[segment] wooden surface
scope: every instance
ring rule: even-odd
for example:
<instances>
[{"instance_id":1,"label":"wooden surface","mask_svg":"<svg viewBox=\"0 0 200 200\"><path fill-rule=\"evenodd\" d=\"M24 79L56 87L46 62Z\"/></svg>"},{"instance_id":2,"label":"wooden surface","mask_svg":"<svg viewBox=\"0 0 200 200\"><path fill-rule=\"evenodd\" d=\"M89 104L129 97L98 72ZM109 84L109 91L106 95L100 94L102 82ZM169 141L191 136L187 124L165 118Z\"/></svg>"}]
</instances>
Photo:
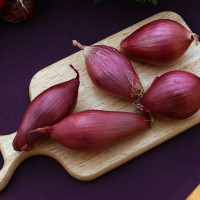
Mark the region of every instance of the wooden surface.
<instances>
[{"instance_id":1,"label":"wooden surface","mask_svg":"<svg viewBox=\"0 0 200 200\"><path fill-rule=\"evenodd\" d=\"M187 198L186 200L200 200L200 183L194 190Z\"/></svg>"},{"instance_id":2,"label":"wooden surface","mask_svg":"<svg viewBox=\"0 0 200 200\"><path fill-rule=\"evenodd\" d=\"M86 181L94 179L145 152L152 148L177 135L200 122L200 111L190 118L180 121L158 121L155 126L144 133L122 142L102 151L90 153L83 153L71 150L64 147L50 139L44 140L39 142L31 152L17 152L12 149L12 141L16 133L9 135L0 137L0 149L4 158L4 164L3 168L0 172L0 190L2 190L7 184L18 165L25 159L34 155L47 155L54 158L63 165L67 172L77 179ZM53 85L70 79L75 76L74 72L68 66L69 64L73 64L75 68L79 70L80 74L80 81L81 81L77 106L75 112L90 109L96 109L118 111L134 111L134 107L130 101L120 99L109 95L101 91L94 86L90 80L86 72L83 54L84 52L80 51L38 72L33 78L30 84L30 96L31 100L44 90ZM149 87L155 77L160 75L168 71L179 69L186 70L200 76L200 69L199 71L200 59L200 45L196 47L193 43L186 53L172 66L157 67L138 62L132 61L132 63L139 75L145 90ZM167 18L177 21L188 28L188 27L181 17L175 13L171 12L162 12L128 28L99 42L98 44L105 44L119 49L120 41L139 27L153 20Z\"/></svg>"}]
</instances>

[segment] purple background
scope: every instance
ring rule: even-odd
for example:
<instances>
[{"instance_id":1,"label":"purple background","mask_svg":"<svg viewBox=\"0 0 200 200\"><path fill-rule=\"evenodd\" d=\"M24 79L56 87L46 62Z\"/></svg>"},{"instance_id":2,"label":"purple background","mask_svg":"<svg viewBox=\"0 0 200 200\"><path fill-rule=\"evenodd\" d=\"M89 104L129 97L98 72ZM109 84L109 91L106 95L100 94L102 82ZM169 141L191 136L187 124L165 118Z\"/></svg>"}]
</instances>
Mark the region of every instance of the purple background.
<instances>
[{"instance_id":1,"label":"purple background","mask_svg":"<svg viewBox=\"0 0 200 200\"><path fill-rule=\"evenodd\" d=\"M79 0L71 1L61 0L57 1L53 0L39 0L38 6L35 15L29 20L19 24L12 24L0 19L0 84L1 88L0 97L0 134L5 135L16 131L19 125L23 115L29 103L29 93L28 89L30 80L35 73L41 69L79 50L71 45L71 40L76 39L80 41L84 44L92 44L128 27L144 19L162 11L174 11L181 15L186 22L195 33L200 34L200 26L199 22L200 14L200 5L199 0L160 0L157 6L137 3L121 0L104 1L97 4L87 0ZM59 163L51 158L43 156L35 156L24 161L17 169L8 185L0 194L0 199L8 200L12 199L51 199L90 200L115 199L158 200L180 200L185 199L198 184L200 179L200 126L198 125L189 130L110 172L93 181L87 182L82 182L75 179L68 174ZM0 163L2 167L2 159Z\"/></svg>"}]
</instances>

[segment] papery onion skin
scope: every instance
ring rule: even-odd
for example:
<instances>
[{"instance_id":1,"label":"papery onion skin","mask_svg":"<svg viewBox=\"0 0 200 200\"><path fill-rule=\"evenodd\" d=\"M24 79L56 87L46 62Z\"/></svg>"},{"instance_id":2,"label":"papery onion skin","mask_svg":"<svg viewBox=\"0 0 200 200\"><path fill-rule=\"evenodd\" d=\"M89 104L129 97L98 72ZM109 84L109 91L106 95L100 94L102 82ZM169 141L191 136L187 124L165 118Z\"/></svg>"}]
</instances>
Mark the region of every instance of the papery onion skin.
<instances>
[{"instance_id":1,"label":"papery onion skin","mask_svg":"<svg viewBox=\"0 0 200 200\"><path fill-rule=\"evenodd\" d=\"M6 1L3 6L0 12L0 16L7 20L8 21L15 23L17 23L23 21L24 21L30 18L34 12L36 8L37 0L6 0Z\"/></svg>"},{"instance_id":2,"label":"papery onion skin","mask_svg":"<svg viewBox=\"0 0 200 200\"><path fill-rule=\"evenodd\" d=\"M81 49L83 49L87 71L90 78L95 85L106 92L115 96L127 99L134 101L140 98L143 93L143 88L141 84L140 80L138 76L130 62L124 55L115 48L104 45L85 46L81 44L74 40L73 43L74 46L78 46Z\"/></svg>"},{"instance_id":3,"label":"papery onion skin","mask_svg":"<svg viewBox=\"0 0 200 200\"><path fill-rule=\"evenodd\" d=\"M130 35L120 42L120 49L123 53L129 57L134 59L152 64L159 65L167 65L172 64L184 54L194 39L197 45L198 43L198 36L185 28L185 27L175 21L166 19L160 19L151 22L141 27L135 31Z\"/></svg>"},{"instance_id":4,"label":"papery onion skin","mask_svg":"<svg viewBox=\"0 0 200 200\"><path fill-rule=\"evenodd\" d=\"M75 70L77 74L76 78L70 80L53 86L44 91L40 94L31 102L26 111L23 117L22 121L15 137L13 141L13 146L15 150L20 151L28 151L33 148L33 144L38 140L44 136L40 134L36 134L32 136L31 140L27 140L26 137L29 131L33 130L40 127L48 126L52 125L56 123L65 117L71 114L74 110L77 102L79 83L79 75L78 71L74 69L72 65L70 66Z\"/></svg>"},{"instance_id":5,"label":"papery onion skin","mask_svg":"<svg viewBox=\"0 0 200 200\"><path fill-rule=\"evenodd\" d=\"M159 77L156 78L141 100L138 103L137 108L138 106L138 111L146 114L150 114L151 116L160 118L165 119L184 119L191 116L199 110L200 106L200 78L197 76L189 72L178 70L174 71L168 72Z\"/></svg>"},{"instance_id":6,"label":"papery onion skin","mask_svg":"<svg viewBox=\"0 0 200 200\"><path fill-rule=\"evenodd\" d=\"M150 120L144 115L136 113L120 112L109 111L93 110L84 111L72 114L56 124L50 127L46 127L37 129L27 136L31 138L31 134L34 134L41 131L45 135L50 135L51 138L57 141L66 147L79 151L90 152L104 149L125 139L140 133L150 128Z\"/></svg>"}]
</instances>

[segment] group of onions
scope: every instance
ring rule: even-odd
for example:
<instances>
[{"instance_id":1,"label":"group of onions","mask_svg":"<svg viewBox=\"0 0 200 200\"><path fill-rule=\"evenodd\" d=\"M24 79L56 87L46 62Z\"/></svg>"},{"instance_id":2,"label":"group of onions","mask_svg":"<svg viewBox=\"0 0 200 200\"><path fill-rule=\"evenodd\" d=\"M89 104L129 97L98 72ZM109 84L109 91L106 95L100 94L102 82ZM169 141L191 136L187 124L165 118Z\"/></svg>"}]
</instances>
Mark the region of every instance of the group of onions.
<instances>
[{"instance_id":1,"label":"group of onions","mask_svg":"<svg viewBox=\"0 0 200 200\"><path fill-rule=\"evenodd\" d=\"M149 23L143 26L134 32L122 41L120 45L121 52L114 48L104 45L84 46L74 40L73 45L78 47L83 50L87 71L90 78L96 86L110 94L133 101L136 105L138 113L91 110L84 111L72 114L76 104L77 100L79 84L79 72L72 67L77 74L76 78L71 80L54 86L44 91L33 100L26 111L16 136L13 142L14 149L20 151L27 151L32 149L35 142L41 138L49 136L67 147L80 151L92 151L101 150L123 140L141 132L151 127L151 121L152 117L166 119L184 119L192 115L200 109L200 78L189 72L178 70L168 72L155 79L145 94L142 85L137 74L126 56L140 61L158 65L164 65L173 63L184 54L194 39L198 45L198 36L184 28L181 24L171 20L161 19Z\"/></svg>"}]
</instances>

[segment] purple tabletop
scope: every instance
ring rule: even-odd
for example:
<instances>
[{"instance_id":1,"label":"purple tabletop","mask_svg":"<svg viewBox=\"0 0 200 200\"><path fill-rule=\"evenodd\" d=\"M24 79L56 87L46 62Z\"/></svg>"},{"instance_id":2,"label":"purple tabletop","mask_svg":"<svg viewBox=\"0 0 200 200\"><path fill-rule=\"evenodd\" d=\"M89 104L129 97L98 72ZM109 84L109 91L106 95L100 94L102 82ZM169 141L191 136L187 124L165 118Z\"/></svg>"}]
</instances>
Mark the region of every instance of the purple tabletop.
<instances>
[{"instance_id":1,"label":"purple tabletop","mask_svg":"<svg viewBox=\"0 0 200 200\"><path fill-rule=\"evenodd\" d=\"M30 101L28 88L30 81L34 74L43 68L53 63L78 51L78 49L72 46L71 39L76 39L80 41L84 44L93 44L146 18L163 11L173 11L181 15L186 22L195 33L200 34L199 17L200 19L200 4L199 0L158 0L158 5L136 3L122 0L118 1L114 0L110 1L103 0L98 3L94 3L93 0L80 0L70 1L62 0L58 1L52 0L43 0L38 3L37 9L34 15L30 20L17 24L12 24L0 19L0 84L1 88L0 97L0 134L4 135L12 133L17 130L23 115ZM38 156L32 157L24 161L17 169L6 188L0 194L0 199L8 200L19 199L37 200L42 199L99 200L106 199L165 200L184 200L200 182L200 126L198 125L189 130L151 150L93 181L87 182L82 182L75 179L69 175L59 163L51 158L43 156ZM0 164L3 165L2 158Z\"/></svg>"}]
</instances>

